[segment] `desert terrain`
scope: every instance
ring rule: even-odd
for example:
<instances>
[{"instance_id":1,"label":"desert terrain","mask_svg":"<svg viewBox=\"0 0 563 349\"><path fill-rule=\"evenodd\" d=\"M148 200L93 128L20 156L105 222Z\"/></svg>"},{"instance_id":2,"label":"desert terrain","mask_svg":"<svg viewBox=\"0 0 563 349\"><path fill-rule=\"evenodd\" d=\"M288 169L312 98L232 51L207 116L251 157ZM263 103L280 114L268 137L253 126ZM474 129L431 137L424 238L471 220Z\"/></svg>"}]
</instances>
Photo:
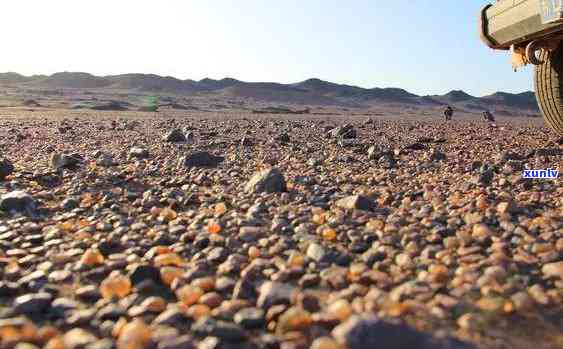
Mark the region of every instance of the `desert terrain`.
<instances>
[{"instance_id":1,"label":"desert terrain","mask_svg":"<svg viewBox=\"0 0 563 349\"><path fill-rule=\"evenodd\" d=\"M13 75L0 96L0 336L2 348L32 349L189 348L352 348L563 348L563 187L560 180L523 180L522 168L563 168L563 138L557 137L544 125L533 105L519 97L497 98L494 103L455 92L445 96L409 96L409 101L388 97L343 99L328 92L289 91L279 99L279 87L236 85L227 92L201 92L180 96L161 93L127 92L104 91L108 80L97 80L86 91L67 78L62 87L46 77L15 81ZM452 104L456 110L453 121L442 121L443 105ZM481 120L480 111L491 108L497 119L494 124Z\"/></svg>"}]
</instances>

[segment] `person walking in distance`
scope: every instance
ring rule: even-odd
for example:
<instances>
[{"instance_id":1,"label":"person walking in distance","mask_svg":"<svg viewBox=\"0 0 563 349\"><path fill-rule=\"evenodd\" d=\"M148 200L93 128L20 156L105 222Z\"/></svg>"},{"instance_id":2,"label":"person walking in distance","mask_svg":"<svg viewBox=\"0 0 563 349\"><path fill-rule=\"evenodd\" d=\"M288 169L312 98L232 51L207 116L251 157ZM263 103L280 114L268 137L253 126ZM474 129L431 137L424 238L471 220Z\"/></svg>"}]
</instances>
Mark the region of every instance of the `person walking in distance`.
<instances>
[{"instance_id":1,"label":"person walking in distance","mask_svg":"<svg viewBox=\"0 0 563 349\"><path fill-rule=\"evenodd\" d=\"M490 122L491 123L495 122L495 119L491 112L488 110L487 110L483 112L483 117L484 121Z\"/></svg>"},{"instance_id":2,"label":"person walking in distance","mask_svg":"<svg viewBox=\"0 0 563 349\"><path fill-rule=\"evenodd\" d=\"M446 121L450 121L452 118L453 114L453 110L451 106L449 105L445 108L444 112L444 116Z\"/></svg>"}]
</instances>

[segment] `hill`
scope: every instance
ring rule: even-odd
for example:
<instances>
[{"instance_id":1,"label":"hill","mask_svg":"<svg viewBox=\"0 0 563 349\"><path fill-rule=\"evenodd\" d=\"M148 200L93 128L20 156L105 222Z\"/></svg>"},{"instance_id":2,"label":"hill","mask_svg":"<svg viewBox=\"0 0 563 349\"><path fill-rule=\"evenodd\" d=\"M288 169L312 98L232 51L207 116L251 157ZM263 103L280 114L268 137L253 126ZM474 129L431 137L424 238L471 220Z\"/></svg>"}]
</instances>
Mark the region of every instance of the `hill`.
<instances>
[{"instance_id":1,"label":"hill","mask_svg":"<svg viewBox=\"0 0 563 349\"><path fill-rule=\"evenodd\" d=\"M169 76L161 76L153 74L124 74L99 77L88 73L78 72L60 72L49 76L39 75L27 77L14 72L0 73L0 86L18 87L28 89L55 90L67 89L92 90L114 93L138 93L188 96L192 95L209 96L224 96L251 99L255 101L313 105L366 106L382 104L393 104L436 107L447 105L468 111L481 111L487 109L507 113L525 111L534 113L538 112L534 92L515 93L497 92L487 96L475 97L461 90L453 90L443 95L418 96L403 89L386 87L364 88L356 86L335 83L314 78L291 84L256 82L245 82L230 77L218 80L207 78L197 81L188 79L184 80Z\"/></svg>"}]
</instances>

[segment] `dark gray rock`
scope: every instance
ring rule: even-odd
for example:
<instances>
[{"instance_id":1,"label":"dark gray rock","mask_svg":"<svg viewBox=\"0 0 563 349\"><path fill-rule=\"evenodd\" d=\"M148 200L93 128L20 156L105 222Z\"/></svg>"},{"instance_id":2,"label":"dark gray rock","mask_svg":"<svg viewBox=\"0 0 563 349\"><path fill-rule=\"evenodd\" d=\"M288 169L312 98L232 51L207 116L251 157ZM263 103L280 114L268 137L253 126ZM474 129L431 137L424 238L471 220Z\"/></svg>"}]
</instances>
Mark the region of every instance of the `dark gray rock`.
<instances>
[{"instance_id":1,"label":"dark gray rock","mask_svg":"<svg viewBox=\"0 0 563 349\"><path fill-rule=\"evenodd\" d=\"M181 157L179 161L179 167L217 167L220 163L224 161L224 157L220 156L216 156L207 152L195 152L188 155Z\"/></svg>"},{"instance_id":2,"label":"dark gray rock","mask_svg":"<svg viewBox=\"0 0 563 349\"><path fill-rule=\"evenodd\" d=\"M186 140L186 138L182 130L178 129L175 129L171 131L166 135L165 134L164 140L167 142L185 142Z\"/></svg>"},{"instance_id":3,"label":"dark gray rock","mask_svg":"<svg viewBox=\"0 0 563 349\"><path fill-rule=\"evenodd\" d=\"M439 349L470 348L470 346L456 340L439 340L434 338L430 335L416 330L406 325L385 322L372 315L367 315L363 316L353 316L333 330L332 334L339 343L349 349L362 349L367 348L390 349L406 348L413 349Z\"/></svg>"},{"instance_id":4,"label":"dark gray rock","mask_svg":"<svg viewBox=\"0 0 563 349\"><path fill-rule=\"evenodd\" d=\"M193 338L187 335L184 335L179 337L166 339L158 343L157 349L195 349L196 347L195 340L194 342Z\"/></svg>"},{"instance_id":5,"label":"dark gray rock","mask_svg":"<svg viewBox=\"0 0 563 349\"><path fill-rule=\"evenodd\" d=\"M50 293L42 292L41 293L27 294L16 298L14 302L14 308L17 313L22 314L30 315L31 314L37 314L45 312L48 310L51 304L53 297Z\"/></svg>"},{"instance_id":6,"label":"dark gray rock","mask_svg":"<svg viewBox=\"0 0 563 349\"><path fill-rule=\"evenodd\" d=\"M272 282L266 282L259 288L259 296L257 302L257 306L263 309L267 309L274 305L281 304L289 304L291 296L293 289L290 285L284 283Z\"/></svg>"},{"instance_id":7,"label":"dark gray rock","mask_svg":"<svg viewBox=\"0 0 563 349\"><path fill-rule=\"evenodd\" d=\"M328 136L332 138L339 138L350 139L357 138L357 133L352 124L346 124L345 125L337 127L333 129L332 129L328 132Z\"/></svg>"},{"instance_id":8,"label":"dark gray rock","mask_svg":"<svg viewBox=\"0 0 563 349\"><path fill-rule=\"evenodd\" d=\"M139 159L144 159L149 157L149 152L146 148L140 147L132 147L129 151L129 157Z\"/></svg>"},{"instance_id":9,"label":"dark gray rock","mask_svg":"<svg viewBox=\"0 0 563 349\"><path fill-rule=\"evenodd\" d=\"M74 198L68 198L62 201L61 206L64 210L69 211L74 209L78 207L79 206L79 202Z\"/></svg>"},{"instance_id":10,"label":"dark gray rock","mask_svg":"<svg viewBox=\"0 0 563 349\"><path fill-rule=\"evenodd\" d=\"M425 150L428 148L424 143L416 142L414 143L412 143L405 146L404 149L409 150L415 150L413 151L420 150Z\"/></svg>"},{"instance_id":11,"label":"dark gray rock","mask_svg":"<svg viewBox=\"0 0 563 349\"><path fill-rule=\"evenodd\" d=\"M217 337L224 340L232 342L238 342L244 340L246 336L243 329L239 326L233 323L223 321L219 321L209 317L199 319L196 323L193 324L191 329L196 333L203 336L212 336Z\"/></svg>"},{"instance_id":12,"label":"dark gray rock","mask_svg":"<svg viewBox=\"0 0 563 349\"><path fill-rule=\"evenodd\" d=\"M130 279L133 285L137 285L142 282L148 280L152 281L156 284L161 284L161 279L160 272L158 268L151 265L138 265L131 271Z\"/></svg>"},{"instance_id":13,"label":"dark gray rock","mask_svg":"<svg viewBox=\"0 0 563 349\"><path fill-rule=\"evenodd\" d=\"M13 191L3 195L0 199L0 210L6 211L8 212L13 210L18 212L27 213L31 213L36 210L37 204L35 200L27 193L23 191Z\"/></svg>"},{"instance_id":14,"label":"dark gray rock","mask_svg":"<svg viewBox=\"0 0 563 349\"><path fill-rule=\"evenodd\" d=\"M51 167L56 170L73 168L80 164L81 160L82 160L80 156L76 154L58 153L54 153L51 157Z\"/></svg>"},{"instance_id":15,"label":"dark gray rock","mask_svg":"<svg viewBox=\"0 0 563 349\"><path fill-rule=\"evenodd\" d=\"M274 140L282 143L286 143L290 142L290 137L288 133L284 132L274 137Z\"/></svg>"},{"instance_id":16,"label":"dark gray rock","mask_svg":"<svg viewBox=\"0 0 563 349\"><path fill-rule=\"evenodd\" d=\"M0 181L5 179L8 176L13 173L14 169L13 165L9 160L4 158L0 158Z\"/></svg>"},{"instance_id":17,"label":"dark gray rock","mask_svg":"<svg viewBox=\"0 0 563 349\"><path fill-rule=\"evenodd\" d=\"M234 317L235 322L243 327L248 329L261 327L265 324L264 311L258 308L244 308L237 312Z\"/></svg>"}]
</instances>

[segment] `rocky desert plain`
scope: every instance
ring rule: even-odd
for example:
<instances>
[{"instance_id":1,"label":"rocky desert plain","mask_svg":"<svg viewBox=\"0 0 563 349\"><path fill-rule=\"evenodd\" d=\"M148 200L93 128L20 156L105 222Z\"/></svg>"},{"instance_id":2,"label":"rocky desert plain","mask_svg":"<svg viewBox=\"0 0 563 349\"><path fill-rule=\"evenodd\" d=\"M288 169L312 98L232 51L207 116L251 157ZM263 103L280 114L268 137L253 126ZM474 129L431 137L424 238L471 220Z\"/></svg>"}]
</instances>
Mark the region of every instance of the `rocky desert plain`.
<instances>
[{"instance_id":1,"label":"rocky desert plain","mask_svg":"<svg viewBox=\"0 0 563 349\"><path fill-rule=\"evenodd\" d=\"M563 187L560 180L522 179L523 168L563 169L563 140L544 126L530 93L475 98L457 90L443 96L417 96L398 89L361 89L314 79L295 85L244 83L231 79L192 82L152 76L96 77L86 74L60 73L52 76L27 77L0 73L0 347L22 349L140 349L277 348L352 349L563 348ZM455 107L454 120L445 123L441 112L447 103ZM496 116L496 123L483 122L480 112L490 108Z\"/></svg>"}]
</instances>

